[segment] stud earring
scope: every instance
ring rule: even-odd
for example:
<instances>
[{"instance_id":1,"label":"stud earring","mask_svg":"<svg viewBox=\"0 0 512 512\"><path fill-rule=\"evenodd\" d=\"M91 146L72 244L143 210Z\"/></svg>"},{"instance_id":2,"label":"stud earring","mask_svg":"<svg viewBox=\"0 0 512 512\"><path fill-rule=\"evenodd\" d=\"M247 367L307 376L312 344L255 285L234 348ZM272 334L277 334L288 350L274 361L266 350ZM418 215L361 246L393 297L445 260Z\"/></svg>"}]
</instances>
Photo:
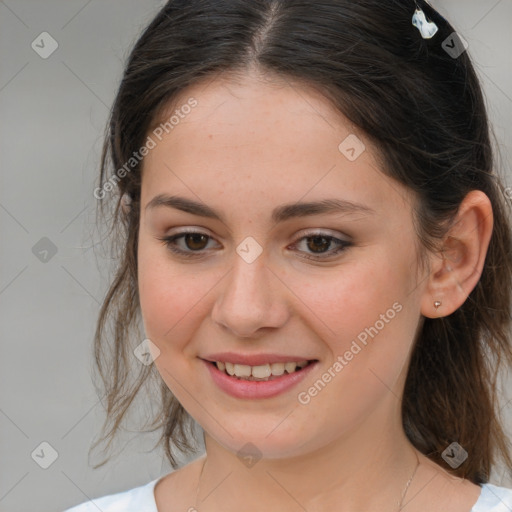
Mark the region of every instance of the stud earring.
<instances>
[{"instance_id":1,"label":"stud earring","mask_svg":"<svg viewBox=\"0 0 512 512\"><path fill-rule=\"evenodd\" d=\"M441 303L440 301L435 301L434 304L434 306L436 310L440 307Z\"/></svg>"}]
</instances>

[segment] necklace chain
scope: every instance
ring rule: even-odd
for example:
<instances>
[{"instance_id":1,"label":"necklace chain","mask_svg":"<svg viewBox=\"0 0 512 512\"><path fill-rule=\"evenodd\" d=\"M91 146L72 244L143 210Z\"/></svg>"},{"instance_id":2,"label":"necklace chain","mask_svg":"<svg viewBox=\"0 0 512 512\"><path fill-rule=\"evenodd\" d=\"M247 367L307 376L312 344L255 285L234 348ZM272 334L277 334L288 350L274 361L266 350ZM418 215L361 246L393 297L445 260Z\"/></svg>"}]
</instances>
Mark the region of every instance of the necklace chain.
<instances>
[{"instance_id":1,"label":"necklace chain","mask_svg":"<svg viewBox=\"0 0 512 512\"><path fill-rule=\"evenodd\" d=\"M413 479L420 464L418 456L416 450L415 453L417 462L414 470L402 493L400 502L398 504L398 512L402 509L402 504L409 486L411 483Z\"/></svg>"},{"instance_id":2,"label":"necklace chain","mask_svg":"<svg viewBox=\"0 0 512 512\"><path fill-rule=\"evenodd\" d=\"M398 512L402 509L402 504L408 489L413 479L420 464L420 463L416 450L415 452L417 462L415 468L404 489L402 492L400 501L396 503L398 503ZM206 462L206 456L202 465L197 488L196 493L195 508L196 512L199 512L198 505L199 493L200 489L201 479L204 469Z\"/></svg>"}]
</instances>

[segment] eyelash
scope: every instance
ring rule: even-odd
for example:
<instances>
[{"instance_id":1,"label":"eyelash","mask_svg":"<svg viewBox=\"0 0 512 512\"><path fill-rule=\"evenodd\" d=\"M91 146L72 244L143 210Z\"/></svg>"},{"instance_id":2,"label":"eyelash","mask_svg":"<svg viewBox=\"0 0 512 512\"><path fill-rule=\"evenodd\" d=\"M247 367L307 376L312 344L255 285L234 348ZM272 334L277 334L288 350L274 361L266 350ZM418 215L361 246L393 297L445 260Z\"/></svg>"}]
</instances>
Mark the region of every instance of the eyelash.
<instances>
[{"instance_id":1,"label":"eyelash","mask_svg":"<svg viewBox=\"0 0 512 512\"><path fill-rule=\"evenodd\" d=\"M177 248L176 241L177 240L191 234L202 235L207 237L209 242L213 237L198 231L184 231L167 237L157 237L158 240L162 241L167 248L172 252L182 257L189 258L199 258L204 256L204 249L197 251L187 251ZM352 243L321 232L312 232L298 239L298 240L292 244L295 245L304 240L318 237L323 238L330 242L337 242L340 246L333 251L327 252L328 256L302 256L302 258L319 261L326 260L331 257L343 252L350 247Z\"/></svg>"}]
</instances>

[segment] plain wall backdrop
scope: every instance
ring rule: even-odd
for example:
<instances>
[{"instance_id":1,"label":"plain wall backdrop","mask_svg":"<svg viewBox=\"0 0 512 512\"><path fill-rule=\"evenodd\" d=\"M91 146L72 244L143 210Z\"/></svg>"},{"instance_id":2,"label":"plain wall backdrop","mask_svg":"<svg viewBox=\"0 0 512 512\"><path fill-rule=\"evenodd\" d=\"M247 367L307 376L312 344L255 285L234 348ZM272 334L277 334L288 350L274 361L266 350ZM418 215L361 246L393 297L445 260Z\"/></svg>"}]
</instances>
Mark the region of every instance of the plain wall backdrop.
<instances>
[{"instance_id":1,"label":"plain wall backdrop","mask_svg":"<svg viewBox=\"0 0 512 512\"><path fill-rule=\"evenodd\" d=\"M93 247L96 201L92 192L96 185L101 145L106 121L127 56L138 35L165 2L153 0L0 0L0 328L1 340L0 377L0 512L59 511L92 498L125 490L148 482L172 470L160 451L150 451L158 436L128 433L119 441L124 453L96 472L89 466L88 451L91 441L97 436L104 418L102 405L91 382L92 342L99 305L108 285L106 269L110 263L98 257ZM439 0L432 3L465 38L484 87L491 118L507 170L507 185L512 187L512 30L512 0ZM511 422L510 380L504 386L503 410ZM491 483L512 486L502 469L495 468ZM139 407L134 414L144 417L146 411Z\"/></svg>"}]
</instances>

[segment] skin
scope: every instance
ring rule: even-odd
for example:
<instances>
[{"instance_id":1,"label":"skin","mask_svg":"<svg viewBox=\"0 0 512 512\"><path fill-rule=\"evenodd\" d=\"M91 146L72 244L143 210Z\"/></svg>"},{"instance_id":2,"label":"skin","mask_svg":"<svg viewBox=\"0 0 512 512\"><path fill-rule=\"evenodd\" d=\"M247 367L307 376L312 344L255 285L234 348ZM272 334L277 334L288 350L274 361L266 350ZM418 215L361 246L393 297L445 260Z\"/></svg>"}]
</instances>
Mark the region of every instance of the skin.
<instances>
[{"instance_id":1,"label":"skin","mask_svg":"<svg viewBox=\"0 0 512 512\"><path fill-rule=\"evenodd\" d=\"M198 508L201 512L246 510L251 511L394 511L419 457L420 464L404 500L408 511L435 510L469 512L481 492L477 485L451 476L412 447L401 426L400 402L411 348L423 317L447 316L461 305L479 280L492 229L492 207L482 192L472 191L462 204L456 224L445 240L445 254L429 256L429 269L420 268L412 219L413 195L378 169L375 147L314 89L275 78L272 82L253 72L241 79L225 76L189 87L174 108L194 96L199 104L145 157L141 193L141 214L138 249L140 302L146 335L158 348L157 369L171 391L205 431L207 461L202 472L198 503L196 494L204 457L162 478L154 490L159 512ZM216 387L200 358L218 352L299 354L320 361L312 374L291 390L272 398L252 400L231 397ZM360 203L374 210L373 215L326 213L274 223L270 218L271 210L284 203L334 198ZM296 395L312 386L350 346L359 333L376 323L396 302L403 307L308 404L299 403ZM223 214L224 222L163 206L145 210L151 198L165 192L202 202ZM212 237L201 243L180 238L178 246L189 253L199 246L204 256L192 260L175 255L157 238L182 232L187 227ZM308 245L307 231L315 230L352 243L343 251L320 262L304 258L318 251L333 252L339 245ZM367 148L355 161L349 161L337 146L350 134L356 134ZM237 254L236 247L250 235L264 251L250 264ZM251 469L241 463L236 452L249 441L258 448L262 457ZM435 299L443 302L439 309L433 308Z\"/></svg>"}]
</instances>

